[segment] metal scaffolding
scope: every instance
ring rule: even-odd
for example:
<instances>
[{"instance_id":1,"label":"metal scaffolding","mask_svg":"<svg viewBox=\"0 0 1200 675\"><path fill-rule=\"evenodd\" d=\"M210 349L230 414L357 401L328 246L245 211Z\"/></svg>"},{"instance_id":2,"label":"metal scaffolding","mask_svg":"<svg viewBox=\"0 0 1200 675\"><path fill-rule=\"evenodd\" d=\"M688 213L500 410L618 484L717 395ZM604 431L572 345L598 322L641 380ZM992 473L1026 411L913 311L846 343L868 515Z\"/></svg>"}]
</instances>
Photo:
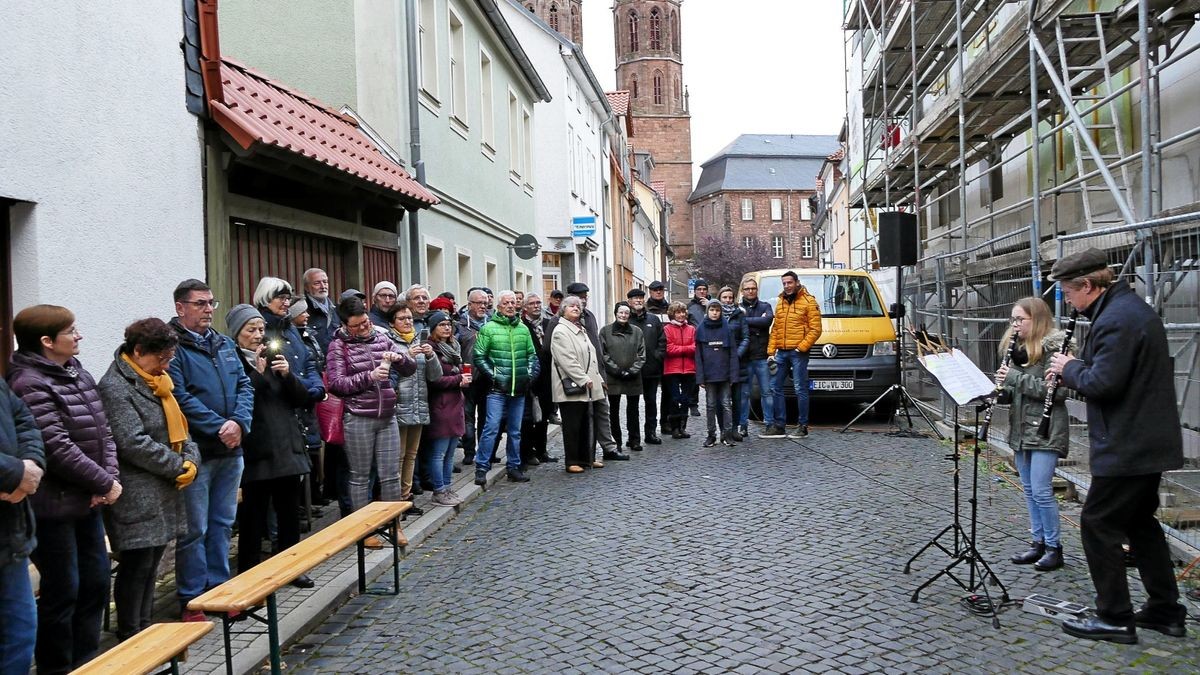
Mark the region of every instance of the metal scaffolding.
<instances>
[{"instance_id":1,"label":"metal scaffolding","mask_svg":"<svg viewBox=\"0 0 1200 675\"><path fill-rule=\"evenodd\" d=\"M947 336L986 370L999 365L998 342L1014 300L1030 295L1045 296L1062 316L1061 290L1045 279L1050 265L1064 255L1093 245L1107 252L1114 270L1158 311L1169 331L1188 467L1165 477L1164 519L1176 537L1200 548L1200 181L1195 177L1200 159L1200 57L1199 0L844 0L849 124L849 193L851 216L862 235L853 245L851 265L876 266L874 223L878 211L903 210L917 214L922 253L900 292L916 323ZM1072 457L1059 471L1076 483L1087 484L1085 406L1073 400ZM952 409L911 364L906 371L911 389L948 415ZM996 415L992 437L1004 438L1007 422Z\"/></svg>"}]
</instances>

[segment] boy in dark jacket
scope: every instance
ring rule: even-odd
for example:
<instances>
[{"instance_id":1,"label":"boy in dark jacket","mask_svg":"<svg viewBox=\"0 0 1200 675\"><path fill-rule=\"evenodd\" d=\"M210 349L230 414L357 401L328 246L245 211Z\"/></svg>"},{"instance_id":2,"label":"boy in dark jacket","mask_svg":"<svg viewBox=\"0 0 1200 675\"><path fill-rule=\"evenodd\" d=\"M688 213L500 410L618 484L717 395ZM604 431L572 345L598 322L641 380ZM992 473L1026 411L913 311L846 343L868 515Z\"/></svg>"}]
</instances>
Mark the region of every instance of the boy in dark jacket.
<instances>
[{"instance_id":1,"label":"boy in dark jacket","mask_svg":"<svg viewBox=\"0 0 1200 675\"><path fill-rule=\"evenodd\" d=\"M722 315L721 302L712 299L707 306L705 318L696 329L696 379L698 386L703 387L706 393L707 422L708 436L703 447L712 447L716 444L718 427L721 433L720 440L726 447L736 444L732 434L731 387L738 381L739 371L737 347L732 329Z\"/></svg>"}]
</instances>

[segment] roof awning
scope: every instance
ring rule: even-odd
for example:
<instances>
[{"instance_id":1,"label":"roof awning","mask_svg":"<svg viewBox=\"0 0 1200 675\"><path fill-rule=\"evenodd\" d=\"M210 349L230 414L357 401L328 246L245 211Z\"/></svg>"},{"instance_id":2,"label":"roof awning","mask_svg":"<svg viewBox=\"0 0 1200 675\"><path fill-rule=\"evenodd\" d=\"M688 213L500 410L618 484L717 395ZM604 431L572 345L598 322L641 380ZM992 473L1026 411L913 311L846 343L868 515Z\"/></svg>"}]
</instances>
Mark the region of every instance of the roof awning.
<instances>
[{"instance_id":1,"label":"roof awning","mask_svg":"<svg viewBox=\"0 0 1200 675\"><path fill-rule=\"evenodd\" d=\"M243 150L253 153L261 151L281 151L283 157L304 158L344 173L351 182L398 200L408 208L426 208L440 202L435 195L412 178L401 166L390 159L360 130L353 118L334 111L314 99L272 80L231 59L223 58L220 64L221 89L220 98L210 98L210 110L213 118Z\"/></svg>"}]
</instances>

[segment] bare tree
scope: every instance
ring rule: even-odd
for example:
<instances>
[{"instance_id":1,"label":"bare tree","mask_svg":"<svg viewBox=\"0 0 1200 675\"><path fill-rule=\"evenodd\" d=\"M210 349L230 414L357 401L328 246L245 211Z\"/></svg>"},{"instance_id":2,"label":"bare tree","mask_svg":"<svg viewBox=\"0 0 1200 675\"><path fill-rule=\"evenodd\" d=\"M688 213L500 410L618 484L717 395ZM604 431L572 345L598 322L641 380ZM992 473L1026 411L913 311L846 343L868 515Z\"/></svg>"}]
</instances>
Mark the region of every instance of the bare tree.
<instances>
[{"instance_id":1,"label":"bare tree","mask_svg":"<svg viewBox=\"0 0 1200 675\"><path fill-rule=\"evenodd\" d=\"M698 274L708 282L713 296L716 289L726 285L738 288L742 278L748 272L776 267L779 262L772 257L770 250L755 237L747 241L736 241L728 234L706 236L700 240L695 250L695 260L694 265Z\"/></svg>"}]
</instances>

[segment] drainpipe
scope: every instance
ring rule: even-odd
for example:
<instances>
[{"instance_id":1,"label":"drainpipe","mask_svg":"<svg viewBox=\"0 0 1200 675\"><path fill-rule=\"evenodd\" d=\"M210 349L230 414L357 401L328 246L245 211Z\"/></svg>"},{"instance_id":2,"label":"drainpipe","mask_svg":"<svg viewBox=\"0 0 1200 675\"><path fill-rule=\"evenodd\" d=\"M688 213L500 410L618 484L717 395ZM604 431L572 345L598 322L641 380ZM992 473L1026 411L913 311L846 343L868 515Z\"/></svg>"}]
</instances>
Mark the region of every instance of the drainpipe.
<instances>
[{"instance_id":1,"label":"drainpipe","mask_svg":"<svg viewBox=\"0 0 1200 675\"><path fill-rule=\"evenodd\" d=\"M418 55L417 48L419 31L416 0L406 0L406 47L408 78L408 107L411 161L415 171L417 182L423 186L427 186L425 166L421 158L419 88ZM409 239L411 278L411 283L421 283L420 275L421 257L421 237L419 224L418 209L413 209L409 214ZM438 280L439 285L445 280Z\"/></svg>"}]
</instances>

